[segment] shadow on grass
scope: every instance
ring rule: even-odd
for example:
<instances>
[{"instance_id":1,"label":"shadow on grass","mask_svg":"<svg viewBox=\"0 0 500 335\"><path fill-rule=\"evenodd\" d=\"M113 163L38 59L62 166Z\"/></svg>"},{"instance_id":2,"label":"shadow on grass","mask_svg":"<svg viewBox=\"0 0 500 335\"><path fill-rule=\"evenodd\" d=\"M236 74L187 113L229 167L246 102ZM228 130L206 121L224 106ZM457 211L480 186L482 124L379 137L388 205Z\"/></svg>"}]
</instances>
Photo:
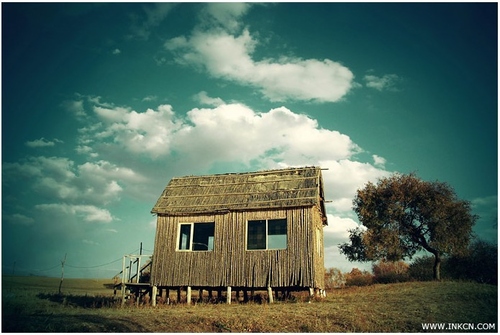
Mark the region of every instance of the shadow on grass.
<instances>
[{"instance_id":1,"label":"shadow on grass","mask_svg":"<svg viewBox=\"0 0 500 335\"><path fill-rule=\"evenodd\" d=\"M86 308L95 308L112 307L116 306L117 302L113 297L105 296L78 295L73 295L53 293L39 293L37 296L38 298L48 300L52 302L59 303L65 306L79 307Z\"/></svg>"},{"instance_id":2,"label":"shadow on grass","mask_svg":"<svg viewBox=\"0 0 500 335\"><path fill-rule=\"evenodd\" d=\"M50 314L25 314L23 313L14 315L10 314L3 314L2 319L2 332L87 332L147 332L149 331L137 323L125 318L107 318L102 316L90 314L70 315L48 313Z\"/></svg>"}]
</instances>

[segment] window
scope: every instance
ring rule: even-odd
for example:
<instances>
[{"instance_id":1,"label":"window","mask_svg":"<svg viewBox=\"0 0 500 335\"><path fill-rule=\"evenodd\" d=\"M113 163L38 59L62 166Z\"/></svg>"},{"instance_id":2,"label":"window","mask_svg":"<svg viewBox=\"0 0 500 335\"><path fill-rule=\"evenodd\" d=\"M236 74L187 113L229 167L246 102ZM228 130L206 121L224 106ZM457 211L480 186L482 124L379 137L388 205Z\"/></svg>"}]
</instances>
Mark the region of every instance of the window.
<instances>
[{"instance_id":1,"label":"window","mask_svg":"<svg viewBox=\"0 0 500 335\"><path fill-rule=\"evenodd\" d=\"M247 250L283 249L287 248L287 219L270 219L268 220L249 220L247 226Z\"/></svg>"},{"instance_id":2,"label":"window","mask_svg":"<svg viewBox=\"0 0 500 335\"><path fill-rule=\"evenodd\" d=\"M210 222L208 223L180 223L178 246L178 250L191 251L212 251L214 247L214 238L215 222Z\"/></svg>"}]
</instances>

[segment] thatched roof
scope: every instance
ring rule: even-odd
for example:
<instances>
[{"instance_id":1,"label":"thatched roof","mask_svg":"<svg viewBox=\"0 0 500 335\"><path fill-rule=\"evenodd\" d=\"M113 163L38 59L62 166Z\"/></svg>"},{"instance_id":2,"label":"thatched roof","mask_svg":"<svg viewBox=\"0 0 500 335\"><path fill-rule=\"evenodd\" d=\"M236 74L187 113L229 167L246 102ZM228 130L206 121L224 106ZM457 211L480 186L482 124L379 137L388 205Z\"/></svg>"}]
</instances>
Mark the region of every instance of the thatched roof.
<instances>
[{"instance_id":1,"label":"thatched roof","mask_svg":"<svg viewBox=\"0 0 500 335\"><path fill-rule=\"evenodd\" d=\"M255 172L210 175L204 176L190 176L173 178L166 187L152 210L154 214L183 215L232 211L287 208L296 207L305 207L317 205L326 217L324 206L323 183L320 167L303 167Z\"/></svg>"}]
</instances>

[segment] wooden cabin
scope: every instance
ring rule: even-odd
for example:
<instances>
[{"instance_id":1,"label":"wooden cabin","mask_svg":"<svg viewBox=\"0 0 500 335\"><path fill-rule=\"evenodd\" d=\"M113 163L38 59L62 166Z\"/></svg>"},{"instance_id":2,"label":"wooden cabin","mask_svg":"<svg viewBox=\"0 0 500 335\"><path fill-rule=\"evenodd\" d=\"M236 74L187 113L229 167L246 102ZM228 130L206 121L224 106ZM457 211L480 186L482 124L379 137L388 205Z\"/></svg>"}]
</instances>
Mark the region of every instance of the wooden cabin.
<instances>
[{"instance_id":1,"label":"wooden cabin","mask_svg":"<svg viewBox=\"0 0 500 335\"><path fill-rule=\"evenodd\" d=\"M231 292L244 292L246 300L247 291L267 290L269 301L273 301L273 291L285 292L309 290L310 294L322 294L324 290L324 260L323 227L327 225L321 167L302 167L244 173L222 174L173 178L166 187L152 210L157 216L157 225L151 273L152 299L154 305L159 289L162 296L170 290L178 290L179 300L181 289L186 290L187 302L191 303L191 289L201 290L226 292L227 303L231 303Z\"/></svg>"}]
</instances>

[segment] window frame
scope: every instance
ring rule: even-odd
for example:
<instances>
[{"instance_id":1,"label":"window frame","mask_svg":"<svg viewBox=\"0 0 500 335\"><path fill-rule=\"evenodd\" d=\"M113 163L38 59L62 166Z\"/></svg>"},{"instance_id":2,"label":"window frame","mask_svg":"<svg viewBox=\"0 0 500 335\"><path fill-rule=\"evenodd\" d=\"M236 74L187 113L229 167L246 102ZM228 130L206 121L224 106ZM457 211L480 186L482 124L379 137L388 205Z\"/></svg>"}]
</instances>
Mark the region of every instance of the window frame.
<instances>
[{"instance_id":1,"label":"window frame","mask_svg":"<svg viewBox=\"0 0 500 335\"><path fill-rule=\"evenodd\" d=\"M178 224L176 244L176 251L183 252L213 252L215 248L215 224L214 220L209 222L179 222ZM198 250L194 249L194 244L195 226L198 224L213 224L213 235L209 235L209 238L212 237L212 248L205 250ZM182 226L189 226L190 228L189 233L188 248L184 249L181 249L181 238ZM208 244L207 247L208 249Z\"/></svg>"},{"instance_id":2,"label":"window frame","mask_svg":"<svg viewBox=\"0 0 500 335\"><path fill-rule=\"evenodd\" d=\"M255 219L247 220L246 225L245 244L245 250L248 251L258 251L281 250L287 250L288 248L288 221L286 217L285 218L263 219ZM280 220L285 220L286 234L285 247L283 248L269 248L269 221L282 221ZM265 248L261 249L249 249L249 223L253 221L265 221ZM278 234L274 234L272 235L276 235Z\"/></svg>"}]
</instances>

